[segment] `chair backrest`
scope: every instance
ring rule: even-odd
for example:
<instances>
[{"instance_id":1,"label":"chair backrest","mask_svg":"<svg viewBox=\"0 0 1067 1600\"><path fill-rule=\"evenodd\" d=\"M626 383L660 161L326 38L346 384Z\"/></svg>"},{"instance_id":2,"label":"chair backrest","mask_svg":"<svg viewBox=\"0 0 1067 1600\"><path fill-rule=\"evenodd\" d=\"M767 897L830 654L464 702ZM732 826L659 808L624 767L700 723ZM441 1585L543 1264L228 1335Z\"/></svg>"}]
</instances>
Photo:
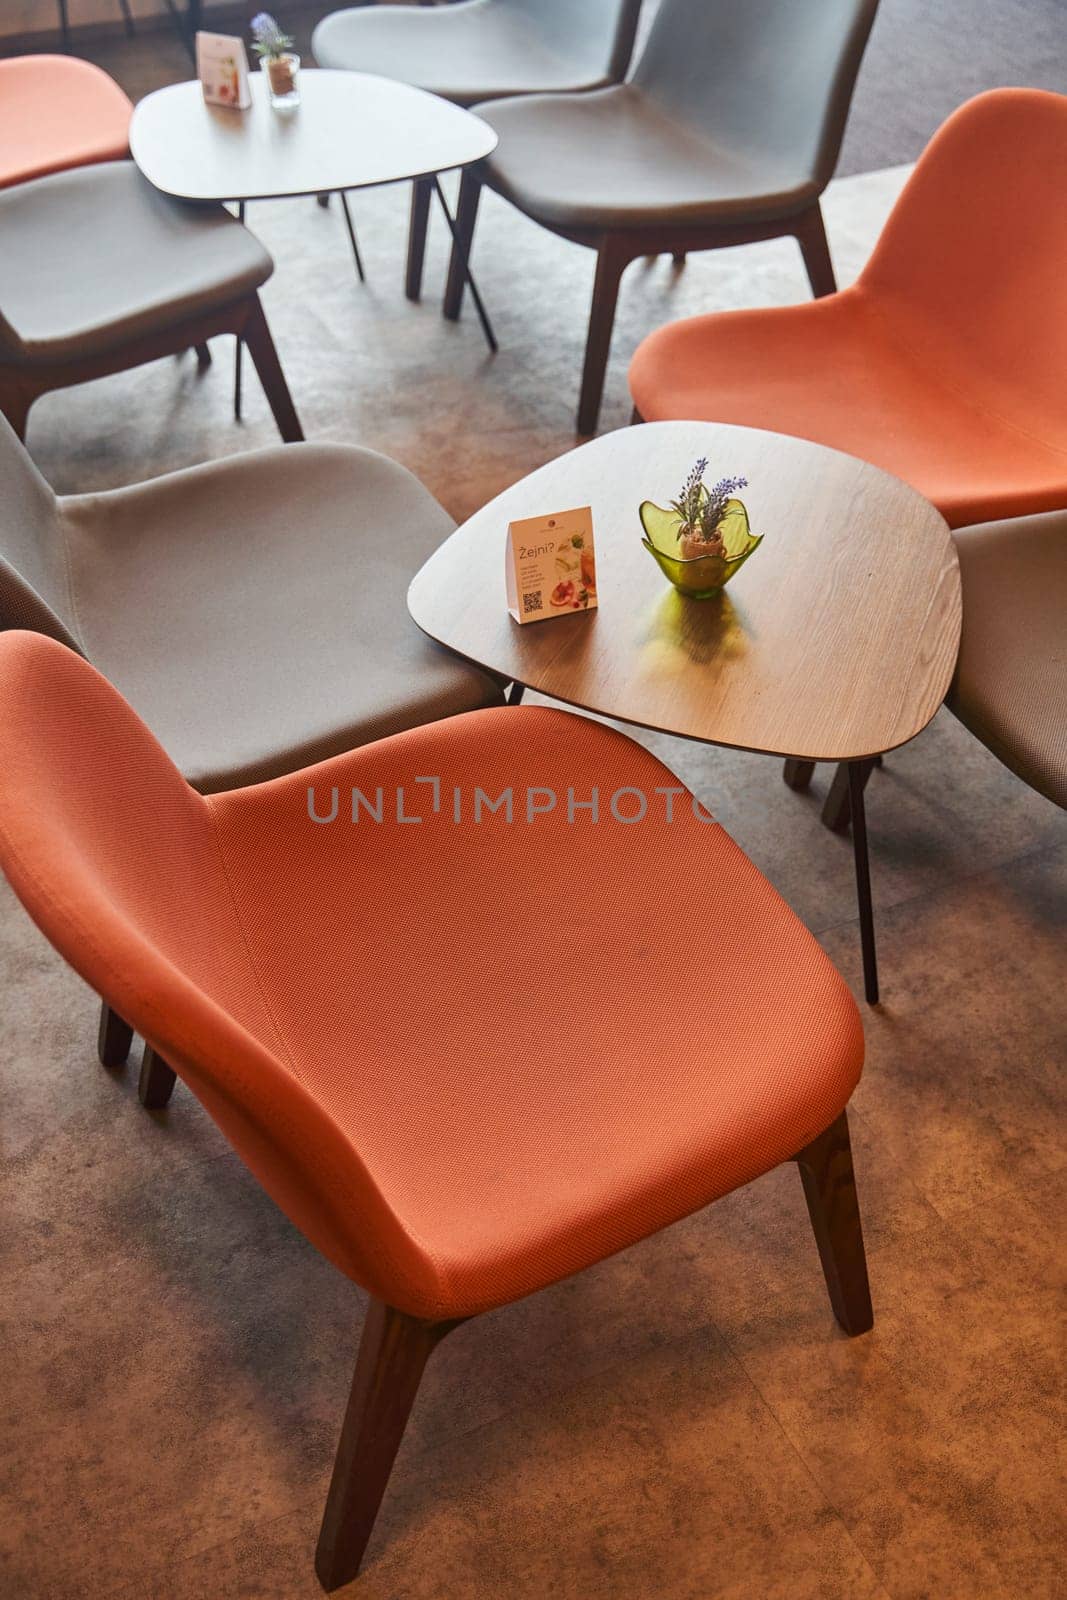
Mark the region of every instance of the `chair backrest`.
<instances>
[{"instance_id":1,"label":"chair backrest","mask_svg":"<svg viewBox=\"0 0 1067 1600\"><path fill-rule=\"evenodd\" d=\"M58 501L5 418L0 414L0 629L25 628L43 633L79 649L77 628L70 599Z\"/></svg>"},{"instance_id":2,"label":"chair backrest","mask_svg":"<svg viewBox=\"0 0 1067 1600\"><path fill-rule=\"evenodd\" d=\"M856 78L879 0L738 0L663 0L633 76L635 82L669 114L728 146L775 157L783 170L825 187L836 164Z\"/></svg>"},{"instance_id":3,"label":"chair backrest","mask_svg":"<svg viewBox=\"0 0 1067 1600\"><path fill-rule=\"evenodd\" d=\"M24 630L0 633L0 867L36 924L69 964L178 1070L266 1188L301 1230L345 1272L367 1281L350 1239L352 1218L372 1219L388 1250L411 1250L386 1213L357 1153L290 1066L260 988L232 894L211 802L193 791L125 700L87 661L54 641Z\"/></svg>"},{"instance_id":4,"label":"chair backrest","mask_svg":"<svg viewBox=\"0 0 1067 1600\"><path fill-rule=\"evenodd\" d=\"M932 138L901 195L860 278L860 287L895 305L904 315L915 355L949 381L962 380L970 397L1067 454L1067 96L1041 90L1000 89L981 94L960 107Z\"/></svg>"},{"instance_id":5,"label":"chair backrest","mask_svg":"<svg viewBox=\"0 0 1067 1600\"><path fill-rule=\"evenodd\" d=\"M622 81L630 64L642 0L498 0L499 4L529 15L532 29L548 40L556 51L570 59L587 65L592 73L601 72L615 81Z\"/></svg>"}]
</instances>

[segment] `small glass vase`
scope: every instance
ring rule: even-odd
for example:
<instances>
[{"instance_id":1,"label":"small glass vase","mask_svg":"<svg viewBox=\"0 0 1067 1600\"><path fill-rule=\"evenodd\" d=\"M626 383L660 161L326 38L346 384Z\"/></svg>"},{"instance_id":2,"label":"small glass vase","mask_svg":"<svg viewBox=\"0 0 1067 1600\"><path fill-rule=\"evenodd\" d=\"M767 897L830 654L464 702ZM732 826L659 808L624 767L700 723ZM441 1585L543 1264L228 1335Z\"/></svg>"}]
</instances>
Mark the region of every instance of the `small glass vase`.
<instances>
[{"instance_id":1,"label":"small glass vase","mask_svg":"<svg viewBox=\"0 0 1067 1600\"><path fill-rule=\"evenodd\" d=\"M300 56L295 54L288 54L278 57L262 57L261 67L267 78L271 104L274 108L285 109L294 107L300 104L299 81Z\"/></svg>"},{"instance_id":2,"label":"small glass vase","mask_svg":"<svg viewBox=\"0 0 1067 1600\"><path fill-rule=\"evenodd\" d=\"M664 574L679 592L695 599L707 599L720 591L761 543L763 536L751 534L746 508L740 500L732 499L727 502L718 530L722 537L725 556L713 555L684 558L679 555L679 536L684 520L672 509L665 509L647 500L641 504L639 513L645 537L641 540Z\"/></svg>"}]
</instances>

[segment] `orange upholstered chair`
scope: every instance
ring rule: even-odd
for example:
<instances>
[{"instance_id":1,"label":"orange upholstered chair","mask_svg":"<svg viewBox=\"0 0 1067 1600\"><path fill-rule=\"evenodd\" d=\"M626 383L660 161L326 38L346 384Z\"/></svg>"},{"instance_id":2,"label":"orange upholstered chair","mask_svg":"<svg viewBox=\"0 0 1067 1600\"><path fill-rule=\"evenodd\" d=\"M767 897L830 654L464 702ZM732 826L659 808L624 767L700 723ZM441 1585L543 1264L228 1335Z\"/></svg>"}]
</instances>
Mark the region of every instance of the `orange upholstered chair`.
<instances>
[{"instance_id":1,"label":"orange upholstered chair","mask_svg":"<svg viewBox=\"0 0 1067 1600\"><path fill-rule=\"evenodd\" d=\"M919 160L858 283L842 292L799 306L702 316L664 327L642 343L634 357L629 377L636 410L643 419L706 419L751 425L811 439L859 456L909 481L934 503L952 526L1067 508L1067 95L1005 88L977 96L950 117Z\"/></svg>"},{"instance_id":2,"label":"orange upholstered chair","mask_svg":"<svg viewBox=\"0 0 1067 1600\"><path fill-rule=\"evenodd\" d=\"M176 1069L277 1203L320 1250L372 1296L318 1548L317 1572L330 1589L357 1572L427 1357L440 1337L461 1322L591 1265L793 1157L798 1161L835 1314L850 1334L870 1327L871 1312L844 1107L859 1077L864 1042L855 1002L823 951L759 872L653 756L613 729L548 708L485 709L402 734L261 785L204 798L189 787L124 700L83 658L37 633L0 634L0 862L17 894L50 941L150 1042L149 1069L166 1091ZM708 948L741 953L708 985L700 970Z\"/></svg>"},{"instance_id":3,"label":"orange upholstered chair","mask_svg":"<svg viewBox=\"0 0 1067 1600\"><path fill-rule=\"evenodd\" d=\"M33 55L0 60L0 188L62 170L126 157L132 104L120 87L103 71L85 60L59 55Z\"/></svg>"}]
</instances>

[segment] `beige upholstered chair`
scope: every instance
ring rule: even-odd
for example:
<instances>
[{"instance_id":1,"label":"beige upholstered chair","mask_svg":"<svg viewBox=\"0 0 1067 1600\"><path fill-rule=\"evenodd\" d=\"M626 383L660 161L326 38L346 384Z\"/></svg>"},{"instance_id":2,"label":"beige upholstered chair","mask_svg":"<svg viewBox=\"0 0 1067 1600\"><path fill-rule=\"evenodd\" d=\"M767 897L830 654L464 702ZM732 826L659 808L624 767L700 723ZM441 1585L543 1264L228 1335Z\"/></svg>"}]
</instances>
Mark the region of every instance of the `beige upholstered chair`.
<instances>
[{"instance_id":1,"label":"beige upholstered chair","mask_svg":"<svg viewBox=\"0 0 1067 1600\"><path fill-rule=\"evenodd\" d=\"M663 0L631 81L584 96L539 95L476 107L500 138L494 154L463 174L458 217L459 247L454 251L445 314L458 316L463 291L462 254L469 250L481 183L487 183L525 214L560 236L596 250L597 265L578 417L579 433L595 432L621 276L630 261L652 253L706 250L784 235L797 237L816 297L836 287L818 200L836 165L853 88L878 0L820 0L817 6L779 0Z\"/></svg>"},{"instance_id":2,"label":"beige upholstered chair","mask_svg":"<svg viewBox=\"0 0 1067 1600\"><path fill-rule=\"evenodd\" d=\"M462 106L500 97L546 92L573 93L596 89L622 80L630 60L642 0L464 0L435 9L405 6L363 6L333 12L320 22L313 35L313 52L320 66L374 73L414 84ZM419 299L433 179L414 183L406 285L409 298Z\"/></svg>"},{"instance_id":3,"label":"beige upholstered chair","mask_svg":"<svg viewBox=\"0 0 1067 1600\"><path fill-rule=\"evenodd\" d=\"M247 344L284 441L304 437L257 293L273 271L273 261L261 244L220 205L189 205L157 192L130 161L110 161L57 172L0 191L0 409L22 437L31 404L44 393L131 368L196 346L221 333L233 333Z\"/></svg>"}]
</instances>

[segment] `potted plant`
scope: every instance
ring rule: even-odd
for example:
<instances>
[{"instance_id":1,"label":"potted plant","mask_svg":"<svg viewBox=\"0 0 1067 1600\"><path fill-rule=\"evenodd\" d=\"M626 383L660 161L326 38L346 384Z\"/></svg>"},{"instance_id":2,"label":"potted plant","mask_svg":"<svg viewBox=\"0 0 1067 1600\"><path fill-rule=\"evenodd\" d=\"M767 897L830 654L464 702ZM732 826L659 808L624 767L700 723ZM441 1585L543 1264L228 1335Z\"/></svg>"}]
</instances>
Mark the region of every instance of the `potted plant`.
<instances>
[{"instance_id":1,"label":"potted plant","mask_svg":"<svg viewBox=\"0 0 1067 1600\"><path fill-rule=\"evenodd\" d=\"M262 11L253 18L250 25L253 38L253 48L267 77L272 103L277 106L290 106L298 103L297 74L301 58L292 51L293 39L282 31L274 17Z\"/></svg>"},{"instance_id":2,"label":"potted plant","mask_svg":"<svg viewBox=\"0 0 1067 1600\"><path fill-rule=\"evenodd\" d=\"M736 491L747 486L746 477L724 477L709 490L704 481L708 458L701 458L694 464L677 498L665 509L648 500L642 503L639 513L645 536L642 541L669 580L683 593L695 598L707 598L723 587L763 539L751 533L746 507L736 496Z\"/></svg>"}]
</instances>

